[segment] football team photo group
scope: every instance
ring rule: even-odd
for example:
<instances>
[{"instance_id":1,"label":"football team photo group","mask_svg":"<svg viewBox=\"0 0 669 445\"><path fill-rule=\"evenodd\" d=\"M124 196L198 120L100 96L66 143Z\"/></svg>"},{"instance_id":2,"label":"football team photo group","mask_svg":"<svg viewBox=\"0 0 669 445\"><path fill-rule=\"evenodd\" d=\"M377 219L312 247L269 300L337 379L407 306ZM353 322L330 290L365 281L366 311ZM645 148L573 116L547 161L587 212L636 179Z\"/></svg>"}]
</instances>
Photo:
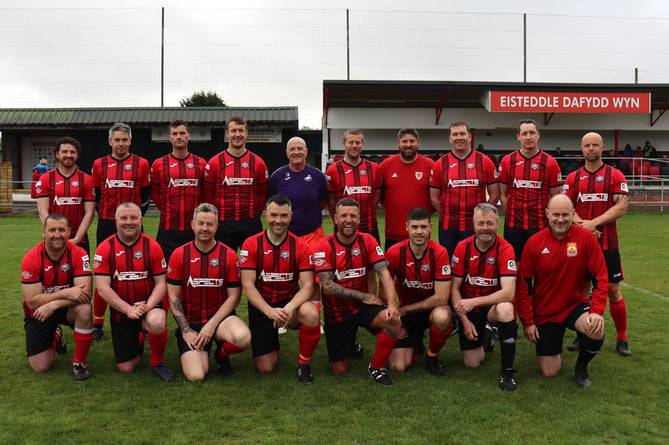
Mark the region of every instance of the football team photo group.
<instances>
[{"instance_id":1,"label":"football team photo group","mask_svg":"<svg viewBox=\"0 0 669 445\"><path fill-rule=\"evenodd\" d=\"M179 119L169 123L170 152L150 163L132 152L132 128L116 122L108 131L109 154L94 161L90 176L77 167L82 144L72 137L62 137L52 150L58 166L40 175L33 188L44 240L27 251L21 263L26 356L36 374L50 370L60 354L72 358L73 379L84 382L97 371L89 368L87 358L99 348L111 347L118 372L131 373L145 360L157 378L168 383L181 373L187 381L201 381L214 372L224 378L233 373L274 373L279 360L294 363L294 379L300 383L319 383L311 363L317 349L324 349L333 375L348 374L352 360L364 360L368 379L382 386L392 386L394 376L419 367L434 376L448 379L448 368L439 356L444 348L459 349L463 367L478 368L498 349L499 379L489 384L513 392L532 375L533 370L513 368L519 341L531 342L540 376L555 377L561 371L563 354L575 355L574 382L584 389L594 384L588 366L605 344L623 358L633 355L627 336L627 307L620 288L623 277L616 221L628 212L629 192L624 174L603 160L605 143L598 132L586 132L580 141L583 166L563 177L556 159L540 148L540 133L534 120L521 120L516 128L517 148L498 162L474 148L469 124L458 120L449 126L450 151L436 160L419 154L420 132L404 127L397 132L397 153L376 164L363 155L365 135L359 128L343 131L341 159L330 161L324 171L306 163L309 151L304 138L292 137L284 146L288 163L271 174L262 158L246 147L249 128L243 117L232 117L226 124L227 148L207 160L189 151L189 124ZM157 234L144 233L143 219L152 201L160 213ZM176 345L181 369L166 366L165 357L169 341ZM604 339L606 306L615 327L615 339ZM237 354L251 354L256 370L235 363ZM297 341L296 355L281 352L281 343ZM74 346L65 342L64 329L73 329ZM374 347L358 338L372 334ZM88 232L97 217L96 234Z\"/></svg>"}]
</instances>

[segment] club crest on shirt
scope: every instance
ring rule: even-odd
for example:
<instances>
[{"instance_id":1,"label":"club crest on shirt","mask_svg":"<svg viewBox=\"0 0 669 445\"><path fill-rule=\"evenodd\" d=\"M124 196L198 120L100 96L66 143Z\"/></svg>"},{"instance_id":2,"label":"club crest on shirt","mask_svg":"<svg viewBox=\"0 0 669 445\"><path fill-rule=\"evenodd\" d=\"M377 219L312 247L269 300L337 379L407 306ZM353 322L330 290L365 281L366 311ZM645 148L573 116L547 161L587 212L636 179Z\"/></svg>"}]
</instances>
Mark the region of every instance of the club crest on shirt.
<instances>
[{"instance_id":1,"label":"club crest on shirt","mask_svg":"<svg viewBox=\"0 0 669 445\"><path fill-rule=\"evenodd\" d=\"M577 243L575 242L569 242L567 245L567 256L569 257L573 257L577 256L578 252L577 247Z\"/></svg>"},{"instance_id":2,"label":"club crest on shirt","mask_svg":"<svg viewBox=\"0 0 669 445\"><path fill-rule=\"evenodd\" d=\"M487 263L492 266L493 265L497 262L496 261L495 257L491 256L488 256L486 260Z\"/></svg>"},{"instance_id":3,"label":"club crest on shirt","mask_svg":"<svg viewBox=\"0 0 669 445\"><path fill-rule=\"evenodd\" d=\"M186 166L188 169L192 169L194 168L194 164L192 163L187 163Z\"/></svg>"},{"instance_id":4,"label":"club crest on shirt","mask_svg":"<svg viewBox=\"0 0 669 445\"><path fill-rule=\"evenodd\" d=\"M599 182L600 183L604 181L604 176L600 176L602 175L596 177L596 182Z\"/></svg>"},{"instance_id":5,"label":"club crest on shirt","mask_svg":"<svg viewBox=\"0 0 669 445\"><path fill-rule=\"evenodd\" d=\"M213 267L217 267L219 263L219 262L218 258L212 258L210 261L210 265Z\"/></svg>"},{"instance_id":6,"label":"club crest on shirt","mask_svg":"<svg viewBox=\"0 0 669 445\"><path fill-rule=\"evenodd\" d=\"M133 255L135 259L142 259L143 257L143 255L142 251L138 250L136 250Z\"/></svg>"},{"instance_id":7,"label":"club crest on shirt","mask_svg":"<svg viewBox=\"0 0 669 445\"><path fill-rule=\"evenodd\" d=\"M129 171L132 169L132 165L130 164L128 164L124 166L124 170Z\"/></svg>"},{"instance_id":8,"label":"club crest on shirt","mask_svg":"<svg viewBox=\"0 0 669 445\"><path fill-rule=\"evenodd\" d=\"M72 187L77 187L79 186L79 182L77 181L72 181L71 184Z\"/></svg>"},{"instance_id":9,"label":"club crest on shirt","mask_svg":"<svg viewBox=\"0 0 669 445\"><path fill-rule=\"evenodd\" d=\"M535 163L532 163L531 165L531 169L534 170L538 170L539 168L539 164Z\"/></svg>"},{"instance_id":10,"label":"club crest on shirt","mask_svg":"<svg viewBox=\"0 0 669 445\"><path fill-rule=\"evenodd\" d=\"M62 272L66 272L70 270L70 266L69 263L62 263L60 266L60 268Z\"/></svg>"},{"instance_id":11,"label":"club crest on shirt","mask_svg":"<svg viewBox=\"0 0 669 445\"><path fill-rule=\"evenodd\" d=\"M467 165L467 169L471 170L474 169L474 164L472 163L468 163Z\"/></svg>"},{"instance_id":12,"label":"club crest on shirt","mask_svg":"<svg viewBox=\"0 0 669 445\"><path fill-rule=\"evenodd\" d=\"M286 259L288 259L290 255L290 254L288 250L282 250L280 253L281 258Z\"/></svg>"},{"instance_id":13,"label":"club crest on shirt","mask_svg":"<svg viewBox=\"0 0 669 445\"><path fill-rule=\"evenodd\" d=\"M30 272L24 271L22 273L22 278L24 279L28 279L32 278L32 274L28 273Z\"/></svg>"},{"instance_id":14,"label":"club crest on shirt","mask_svg":"<svg viewBox=\"0 0 669 445\"><path fill-rule=\"evenodd\" d=\"M423 172L416 171L415 174L415 176L417 180L421 180L423 176Z\"/></svg>"},{"instance_id":15,"label":"club crest on shirt","mask_svg":"<svg viewBox=\"0 0 669 445\"><path fill-rule=\"evenodd\" d=\"M360 256L361 252L359 248L358 249L357 247L352 249L352 255L355 256Z\"/></svg>"},{"instance_id":16,"label":"club crest on shirt","mask_svg":"<svg viewBox=\"0 0 669 445\"><path fill-rule=\"evenodd\" d=\"M249 166L248 162L242 162L241 165L242 168L248 169L249 167Z\"/></svg>"},{"instance_id":17,"label":"club crest on shirt","mask_svg":"<svg viewBox=\"0 0 669 445\"><path fill-rule=\"evenodd\" d=\"M427 263L423 263L420 268L422 271L427 272L430 270L430 265Z\"/></svg>"},{"instance_id":18,"label":"club crest on shirt","mask_svg":"<svg viewBox=\"0 0 669 445\"><path fill-rule=\"evenodd\" d=\"M314 262L316 266L322 266L325 262L325 260L323 259L316 259Z\"/></svg>"}]
</instances>

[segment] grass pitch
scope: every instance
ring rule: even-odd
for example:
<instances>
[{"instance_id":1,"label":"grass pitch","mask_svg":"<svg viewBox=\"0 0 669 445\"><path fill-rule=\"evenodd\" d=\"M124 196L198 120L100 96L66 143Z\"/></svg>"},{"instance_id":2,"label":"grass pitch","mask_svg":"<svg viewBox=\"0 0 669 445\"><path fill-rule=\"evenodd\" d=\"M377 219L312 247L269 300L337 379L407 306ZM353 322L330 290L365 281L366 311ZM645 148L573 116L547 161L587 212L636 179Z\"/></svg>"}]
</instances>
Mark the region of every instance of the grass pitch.
<instances>
[{"instance_id":1,"label":"grass pitch","mask_svg":"<svg viewBox=\"0 0 669 445\"><path fill-rule=\"evenodd\" d=\"M366 378L366 368L375 340L363 329L358 336L368 352L364 360L354 360L346 376L331 375L323 338L311 363L316 382L308 386L296 382L297 332L292 331L281 337L282 346L278 368L271 376L257 373L249 350L231 359L236 373L225 380L213 373L202 383L188 383L181 373L174 332L175 325L170 316L166 363L177 375L175 382L163 383L153 376L146 355L136 373L122 376L115 367L108 324L105 337L91 348L88 362L93 376L88 382L74 382L71 373L71 353L57 357L51 372L34 375L25 358L19 266L25 252L40 241L39 218L31 215L0 218L0 443L140 443L144 444L289 443L489 443L567 443L590 444L613 443L666 443L669 434L667 402L669 291L667 240L669 236L669 215L628 214L619 223L625 280L622 288L629 312L628 333L633 356L625 359L615 353L615 330L607 310L605 346L589 367L594 387L584 391L572 381L576 354L564 351L562 372L552 380L538 374L533 347L520 335L515 365L519 387L513 394L498 390L499 349L488 355L485 364L478 370L467 370L461 362L457 338L450 338L440 356L448 372L445 378L435 378L425 370L422 356L404 376L392 373L393 387L378 386ZM145 218L146 233L155 235L158 217ZM65 329L69 349L74 347L71 330ZM247 302L243 299L238 312L245 318Z\"/></svg>"}]
</instances>

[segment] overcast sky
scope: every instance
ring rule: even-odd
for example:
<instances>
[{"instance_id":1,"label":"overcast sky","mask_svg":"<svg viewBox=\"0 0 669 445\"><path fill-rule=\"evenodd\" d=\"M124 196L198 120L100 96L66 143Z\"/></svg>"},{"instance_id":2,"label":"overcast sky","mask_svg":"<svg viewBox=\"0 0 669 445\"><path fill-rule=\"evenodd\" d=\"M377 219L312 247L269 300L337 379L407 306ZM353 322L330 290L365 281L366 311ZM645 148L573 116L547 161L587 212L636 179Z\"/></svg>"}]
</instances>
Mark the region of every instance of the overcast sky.
<instances>
[{"instance_id":1,"label":"overcast sky","mask_svg":"<svg viewBox=\"0 0 669 445\"><path fill-rule=\"evenodd\" d=\"M523 81L523 13L527 13L527 80L531 82L572 82L621 83L634 82L634 68L638 66L640 83L669 83L669 59L666 48L669 35L669 1L543 1L483 0L479 1L313 0L180 1L128 0L103 1L63 0L0 0L0 107L95 107L160 106L161 7L165 6L165 106L178 106L179 100L200 89L216 91L231 106L299 106L300 125L320 129L322 114L322 80L347 79L346 9L350 8L350 78L354 80L412 80Z\"/></svg>"}]
</instances>

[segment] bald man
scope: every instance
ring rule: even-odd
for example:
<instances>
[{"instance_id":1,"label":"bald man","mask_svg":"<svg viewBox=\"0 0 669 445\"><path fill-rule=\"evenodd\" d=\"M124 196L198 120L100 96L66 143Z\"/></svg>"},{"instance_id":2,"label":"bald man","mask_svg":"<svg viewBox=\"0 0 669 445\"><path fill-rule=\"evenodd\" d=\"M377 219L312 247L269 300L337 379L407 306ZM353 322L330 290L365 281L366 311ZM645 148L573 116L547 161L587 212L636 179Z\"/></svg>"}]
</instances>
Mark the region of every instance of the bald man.
<instances>
[{"instance_id":1,"label":"bald man","mask_svg":"<svg viewBox=\"0 0 669 445\"><path fill-rule=\"evenodd\" d=\"M581 147L585 162L583 167L571 173L565 181L563 191L572 201L575 207L574 223L592 232L596 236L603 251L608 271L609 291L608 295L611 315L617 331L616 351L623 357L632 355L626 334L627 324L627 314L625 301L620 289L620 283L623 278L616 224L617 219L626 214L629 200L629 194L626 180L622 172L612 166L604 164L602 157L605 148L602 137L597 133L591 132L583 135ZM578 339L567 348L571 350L578 350Z\"/></svg>"},{"instance_id":2,"label":"bald man","mask_svg":"<svg viewBox=\"0 0 669 445\"><path fill-rule=\"evenodd\" d=\"M592 232L573 223L574 209L572 201L564 194L552 196L546 210L549 226L529 238L523 252L515 290L515 301L519 317L523 325L525 337L535 345L539 369L542 375L555 378L561 367L561 355L565 330L569 328L578 332L580 336L580 349L575 368L576 383L583 388L591 387L591 382L587 368L588 364L601 348L604 338L604 313L608 291L608 274L602 250ZM584 291L588 279L594 281L591 300Z\"/></svg>"},{"instance_id":3,"label":"bald man","mask_svg":"<svg viewBox=\"0 0 669 445\"><path fill-rule=\"evenodd\" d=\"M305 140L299 137L293 137L287 142L286 153L289 163L275 171L269 179L268 196L280 194L288 197L292 204L293 215L287 230L303 239L313 251L320 240L325 237L322 225L322 209L328 204L328 188L325 176L319 169L307 164L308 149ZM315 303L320 310L320 286L316 284L311 301ZM285 329L279 332L284 333Z\"/></svg>"}]
</instances>

